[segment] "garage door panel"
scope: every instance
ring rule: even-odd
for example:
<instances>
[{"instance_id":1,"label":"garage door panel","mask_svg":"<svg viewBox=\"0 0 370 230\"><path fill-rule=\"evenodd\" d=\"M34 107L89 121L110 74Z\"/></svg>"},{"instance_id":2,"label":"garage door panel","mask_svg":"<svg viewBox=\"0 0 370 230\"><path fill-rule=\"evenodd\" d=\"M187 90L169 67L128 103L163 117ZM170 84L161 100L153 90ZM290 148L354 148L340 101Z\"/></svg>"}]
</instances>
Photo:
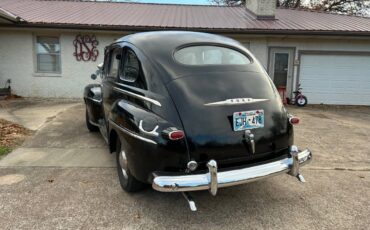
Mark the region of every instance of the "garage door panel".
<instances>
[{"instance_id":1,"label":"garage door panel","mask_svg":"<svg viewBox=\"0 0 370 230\"><path fill-rule=\"evenodd\" d=\"M327 104L341 104L364 105L370 105L370 56L338 55L312 55L306 54L301 57L300 76L300 82L304 93L308 98L309 102L313 104L318 104L322 103Z\"/></svg>"},{"instance_id":2,"label":"garage door panel","mask_svg":"<svg viewBox=\"0 0 370 230\"><path fill-rule=\"evenodd\" d=\"M349 81L344 79L342 80L335 80L331 82L332 88L337 89L347 90L352 91L351 89L358 89L360 82L356 81Z\"/></svg>"},{"instance_id":3,"label":"garage door panel","mask_svg":"<svg viewBox=\"0 0 370 230\"><path fill-rule=\"evenodd\" d=\"M361 92L368 92L366 93L370 94L370 86L369 88L370 82L366 82L368 83L364 83L359 85L359 90L360 88Z\"/></svg>"},{"instance_id":4,"label":"garage door panel","mask_svg":"<svg viewBox=\"0 0 370 230\"><path fill-rule=\"evenodd\" d=\"M302 89L304 86L304 92L313 91L324 91L322 90L329 88L331 84L330 81L321 81L321 82L318 86L317 81L320 79L311 79L303 80L303 79L300 81Z\"/></svg>"},{"instance_id":5,"label":"garage door panel","mask_svg":"<svg viewBox=\"0 0 370 230\"><path fill-rule=\"evenodd\" d=\"M304 72L308 78L313 79L323 79L322 76L330 77L333 75L333 71L335 73L339 73L341 74L336 74L336 79L344 79L349 80L350 78L359 77L363 79L366 79L365 74L365 72L361 72L359 69L358 72L353 72L353 69L356 69L356 67L347 67L346 69L338 68L334 69L336 70L330 69L322 70L313 70L309 68L318 68L314 66L313 67L307 68L302 68L300 72ZM319 67L322 68L328 68L326 67Z\"/></svg>"},{"instance_id":6,"label":"garage door panel","mask_svg":"<svg viewBox=\"0 0 370 230\"><path fill-rule=\"evenodd\" d=\"M315 94L308 98L309 103L312 103L312 101L316 101L320 100L324 97L326 100L332 102L326 104L348 105L348 101L347 96L346 94L338 94L334 96L333 94L328 93L324 93L322 94ZM365 104L369 102L365 99L364 99L363 95L354 95L353 99L360 105L367 105Z\"/></svg>"}]
</instances>

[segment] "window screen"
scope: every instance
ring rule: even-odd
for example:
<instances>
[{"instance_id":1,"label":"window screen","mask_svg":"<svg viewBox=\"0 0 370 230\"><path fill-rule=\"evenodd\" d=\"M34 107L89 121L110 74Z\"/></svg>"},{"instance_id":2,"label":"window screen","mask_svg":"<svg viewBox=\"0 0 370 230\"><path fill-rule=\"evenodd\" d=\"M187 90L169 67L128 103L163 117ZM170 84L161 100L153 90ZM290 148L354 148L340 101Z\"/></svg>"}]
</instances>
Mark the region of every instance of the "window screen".
<instances>
[{"instance_id":1,"label":"window screen","mask_svg":"<svg viewBox=\"0 0 370 230\"><path fill-rule=\"evenodd\" d=\"M57 37L50 37L38 36L36 39L36 43L37 63L37 72L59 73L61 72L60 55L60 47L59 38Z\"/></svg>"}]
</instances>

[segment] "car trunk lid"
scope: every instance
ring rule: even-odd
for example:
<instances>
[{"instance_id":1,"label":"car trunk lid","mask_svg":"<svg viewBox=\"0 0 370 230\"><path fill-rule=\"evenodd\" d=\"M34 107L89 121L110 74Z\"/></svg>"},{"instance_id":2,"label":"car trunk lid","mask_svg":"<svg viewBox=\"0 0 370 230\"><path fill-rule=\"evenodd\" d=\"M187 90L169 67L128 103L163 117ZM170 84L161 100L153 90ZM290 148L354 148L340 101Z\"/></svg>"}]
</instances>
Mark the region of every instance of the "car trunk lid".
<instances>
[{"instance_id":1,"label":"car trunk lid","mask_svg":"<svg viewBox=\"0 0 370 230\"><path fill-rule=\"evenodd\" d=\"M264 73L250 72L234 72L212 73L208 72L179 78L171 82L167 86L169 91L174 101L183 124L187 140L191 159L201 162L205 162L211 159L227 162L238 161L242 159L256 159L271 153L273 154L288 147L290 135L285 109L282 104L280 97L272 83ZM264 127L252 129L246 132L253 134L254 148L254 152L248 134L244 131L234 131L233 122L233 114L246 111L258 111L264 113Z\"/></svg>"}]
</instances>

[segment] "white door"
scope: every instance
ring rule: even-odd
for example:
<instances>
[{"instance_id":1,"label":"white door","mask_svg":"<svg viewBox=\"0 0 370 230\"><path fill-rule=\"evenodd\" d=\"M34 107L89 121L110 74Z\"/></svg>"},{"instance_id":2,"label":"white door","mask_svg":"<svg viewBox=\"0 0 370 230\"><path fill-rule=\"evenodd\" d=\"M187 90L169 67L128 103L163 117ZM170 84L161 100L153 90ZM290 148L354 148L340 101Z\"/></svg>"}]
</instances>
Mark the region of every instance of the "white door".
<instances>
[{"instance_id":1,"label":"white door","mask_svg":"<svg viewBox=\"0 0 370 230\"><path fill-rule=\"evenodd\" d=\"M271 48L270 50L269 75L277 88L286 88L286 97L290 98L292 82L293 70L294 48Z\"/></svg>"},{"instance_id":2,"label":"white door","mask_svg":"<svg viewBox=\"0 0 370 230\"><path fill-rule=\"evenodd\" d=\"M370 56L360 55L330 55L302 54L301 59L299 81L303 90L304 95L306 95L310 104L332 104L355 105L370 105Z\"/></svg>"}]
</instances>

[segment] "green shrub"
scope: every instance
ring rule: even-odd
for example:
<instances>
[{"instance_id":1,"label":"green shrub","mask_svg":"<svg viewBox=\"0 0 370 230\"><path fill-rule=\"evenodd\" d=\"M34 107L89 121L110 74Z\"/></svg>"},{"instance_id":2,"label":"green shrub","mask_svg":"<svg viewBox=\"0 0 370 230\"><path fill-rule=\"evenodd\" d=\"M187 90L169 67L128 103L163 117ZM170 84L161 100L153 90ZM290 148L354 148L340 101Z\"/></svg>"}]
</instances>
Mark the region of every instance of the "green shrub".
<instances>
[{"instance_id":1,"label":"green shrub","mask_svg":"<svg viewBox=\"0 0 370 230\"><path fill-rule=\"evenodd\" d=\"M4 155L10 152L12 150L10 148L2 146L0 146L0 156Z\"/></svg>"}]
</instances>

